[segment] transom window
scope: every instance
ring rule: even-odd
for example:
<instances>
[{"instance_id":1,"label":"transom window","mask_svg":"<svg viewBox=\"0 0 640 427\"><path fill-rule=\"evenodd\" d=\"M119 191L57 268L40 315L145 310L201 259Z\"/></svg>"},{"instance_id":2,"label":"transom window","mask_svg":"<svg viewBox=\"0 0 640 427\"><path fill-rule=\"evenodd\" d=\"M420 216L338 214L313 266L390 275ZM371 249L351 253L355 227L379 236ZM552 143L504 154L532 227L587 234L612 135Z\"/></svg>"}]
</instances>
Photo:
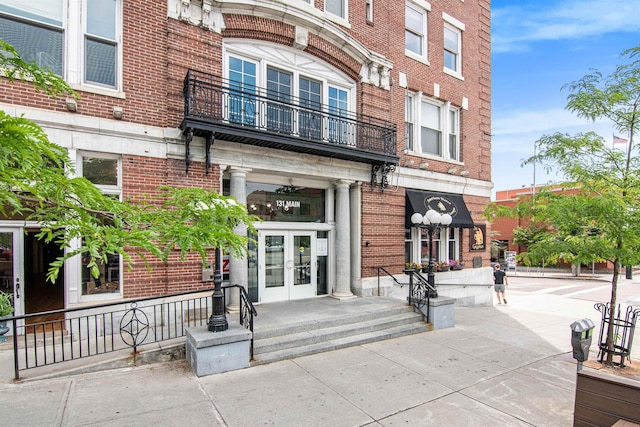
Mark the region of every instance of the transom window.
<instances>
[{"instance_id":1,"label":"transom window","mask_svg":"<svg viewBox=\"0 0 640 427\"><path fill-rule=\"evenodd\" d=\"M49 69L54 73L64 78L71 84L85 84L117 90L120 84L119 79L120 35L121 31L120 16L121 0L80 0L67 2L63 0L0 0L0 38L14 46L24 59L35 62L38 66Z\"/></svg>"},{"instance_id":2,"label":"transom window","mask_svg":"<svg viewBox=\"0 0 640 427\"><path fill-rule=\"evenodd\" d=\"M406 148L417 153L458 161L460 160L460 154L459 109L452 106L447 102L441 102L427 98L421 98L414 94L406 96L405 113L405 128ZM414 109L419 114L414 114Z\"/></svg>"}]
</instances>

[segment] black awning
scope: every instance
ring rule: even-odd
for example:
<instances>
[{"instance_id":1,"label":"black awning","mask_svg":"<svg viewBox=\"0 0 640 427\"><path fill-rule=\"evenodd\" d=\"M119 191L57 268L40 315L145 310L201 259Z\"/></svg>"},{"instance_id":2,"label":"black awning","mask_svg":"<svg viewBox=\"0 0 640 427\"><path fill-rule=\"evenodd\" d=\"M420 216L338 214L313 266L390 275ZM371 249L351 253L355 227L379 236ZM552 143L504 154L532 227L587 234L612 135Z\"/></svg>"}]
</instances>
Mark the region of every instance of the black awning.
<instances>
[{"instance_id":1,"label":"black awning","mask_svg":"<svg viewBox=\"0 0 640 427\"><path fill-rule=\"evenodd\" d=\"M430 209L434 209L441 214L449 213L452 217L452 223L449 227L464 228L473 228L474 224L466 205L462 196L458 194L431 192L407 189L406 192L406 198L405 227L410 228L414 226L410 219L412 214L417 212L423 215Z\"/></svg>"}]
</instances>

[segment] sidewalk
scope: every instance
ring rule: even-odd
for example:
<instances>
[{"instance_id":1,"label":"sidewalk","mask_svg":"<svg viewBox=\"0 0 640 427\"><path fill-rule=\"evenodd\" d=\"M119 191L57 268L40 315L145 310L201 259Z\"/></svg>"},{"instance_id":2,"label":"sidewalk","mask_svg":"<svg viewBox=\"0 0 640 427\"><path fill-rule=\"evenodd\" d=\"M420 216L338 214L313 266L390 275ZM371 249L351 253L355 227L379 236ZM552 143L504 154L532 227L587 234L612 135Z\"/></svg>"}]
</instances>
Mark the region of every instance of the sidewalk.
<instances>
[{"instance_id":1,"label":"sidewalk","mask_svg":"<svg viewBox=\"0 0 640 427\"><path fill-rule=\"evenodd\" d=\"M456 327L210 376L197 378L184 362L173 362L44 380L27 381L17 384L0 384L0 419L5 426L68 426L91 425L179 426L190 425L249 426L258 425L299 426L429 425L438 426L572 426L577 363L572 359L569 324L586 316L596 320L592 302L559 297L511 292L507 306L456 309ZM3 356L1 369L12 369Z\"/></svg>"}]
</instances>

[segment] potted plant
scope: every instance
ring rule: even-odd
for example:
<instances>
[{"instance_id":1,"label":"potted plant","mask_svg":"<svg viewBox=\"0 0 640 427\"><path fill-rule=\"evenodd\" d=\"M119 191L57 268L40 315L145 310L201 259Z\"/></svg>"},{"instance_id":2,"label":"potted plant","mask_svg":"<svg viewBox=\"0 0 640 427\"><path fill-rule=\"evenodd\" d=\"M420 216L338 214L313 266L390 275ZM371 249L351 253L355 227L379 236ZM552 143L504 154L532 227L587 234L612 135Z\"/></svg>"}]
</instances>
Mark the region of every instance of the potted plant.
<instances>
[{"instance_id":1,"label":"potted plant","mask_svg":"<svg viewBox=\"0 0 640 427\"><path fill-rule=\"evenodd\" d=\"M6 337L3 336L9 331L9 327L6 326L6 319L10 317L14 313L13 300L13 294L0 291L0 342L6 341Z\"/></svg>"},{"instance_id":2,"label":"potted plant","mask_svg":"<svg viewBox=\"0 0 640 427\"><path fill-rule=\"evenodd\" d=\"M413 262L408 262L406 263L405 264L405 271L420 271L422 268L421 264Z\"/></svg>"},{"instance_id":3,"label":"potted plant","mask_svg":"<svg viewBox=\"0 0 640 427\"><path fill-rule=\"evenodd\" d=\"M459 260L455 260L451 259L448 261L448 265L450 268L450 270L461 270L462 268L462 263L459 262Z\"/></svg>"}]
</instances>

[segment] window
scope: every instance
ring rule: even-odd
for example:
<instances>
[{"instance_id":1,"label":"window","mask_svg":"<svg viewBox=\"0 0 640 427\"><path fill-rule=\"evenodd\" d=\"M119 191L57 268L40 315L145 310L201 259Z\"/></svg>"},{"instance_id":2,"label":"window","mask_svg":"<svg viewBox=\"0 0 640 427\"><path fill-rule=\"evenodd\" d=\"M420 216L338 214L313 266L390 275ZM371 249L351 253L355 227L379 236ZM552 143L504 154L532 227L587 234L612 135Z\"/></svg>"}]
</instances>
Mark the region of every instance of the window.
<instances>
[{"instance_id":1,"label":"window","mask_svg":"<svg viewBox=\"0 0 640 427\"><path fill-rule=\"evenodd\" d=\"M368 22L373 22L373 0L365 0L365 17Z\"/></svg>"},{"instance_id":2,"label":"window","mask_svg":"<svg viewBox=\"0 0 640 427\"><path fill-rule=\"evenodd\" d=\"M292 111L289 104L291 102L292 86L292 78L291 74L274 68L267 68L267 99L279 102L269 102L267 106L267 126L268 130L290 134L292 129Z\"/></svg>"},{"instance_id":3,"label":"window","mask_svg":"<svg viewBox=\"0 0 640 427\"><path fill-rule=\"evenodd\" d=\"M330 13L339 17L346 19L346 0L325 0L325 10Z\"/></svg>"},{"instance_id":4,"label":"window","mask_svg":"<svg viewBox=\"0 0 640 427\"><path fill-rule=\"evenodd\" d=\"M226 75L229 82L229 89L226 102L229 122L245 126L250 126L274 132L337 144L355 144L354 126L346 117L350 117L353 109L352 93L356 85L337 80L336 71L317 61L312 67L308 56L295 58L299 53L292 54L289 58L294 58L295 63L283 63L280 47L264 48L257 52L264 57L260 59L248 59L237 53L225 53ZM318 78L308 77L309 70L314 70ZM243 44L242 48L251 54L251 48ZM274 56L269 55L273 50Z\"/></svg>"},{"instance_id":5,"label":"window","mask_svg":"<svg viewBox=\"0 0 640 427\"><path fill-rule=\"evenodd\" d=\"M430 9L430 4L422 0L412 0L411 2L407 2L405 6L405 54L406 54L424 62L427 57L427 14Z\"/></svg>"},{"instance_id":6,"label":"window","mask_svg":"<svg viewBox=\"0 0 640 427\"><path fill-rule=\"evenodd\" d=\"M34 61L39 67L47 68L59 76L63 75L63 7L62 0L36 0L25 2L18 0L0 0L0 38L14 47L26 61Z\"/></svg>"},{"instance_id":7,"label":"window","mask_svg":"<svg viewBox=\"0 0 640 427\"><path fill-rule=\"evenodd\" d=\"M444 22L444 66L443 68L444 72L460 79L463 79L462 74L462 34L465 29L465 24L443 11L442 15Z\"/></svg>"},{"instance_id":8,"label":"window","mask_svg":"<svg viewBox=\"0 0 640 427\"><path fill-rule=\"evenodd\" d=\"M450 260L459 260L460 254L459 250L460 246L460 228L449 227L433 234L433 254L434 262L447 262ZM420 263L424 266L428 265L430 256L428 231L425 229L420 229Z\"/></svg>"},{"instance_id":9,"label":"window","mask_svg":"<svg viewBox=\"0 0 640 427\"><path fill-rule=\"evenodd\" d=\"M408 150L414 150L413 138L414 130L414 110L413 106L414 102L414 97L408 94L405 98L405 148Z\"/></svg>"},{"instance_id":10,"label":"window","mask_svg":"<svg viewBox=\"0 0 640 427\"><path fill-rule=\"evenodd\" d=\"M64 78L72 85L83 85L82 89L91 91L90 86L97 92L101 88L118 89L120 82L120 14L121 0L80 0L68 2L61 0L0 0L0 38L14 46L23 58L45 68Z\"/></svg>"},{"instance_id":11,"label":"window","mask_svg":"<svg viewBox=\"0 0 640 427\"><path fill-rule=\"evenodd\" d=\"M348 92L335 87L329 87L328 100L329 118L328 116L329 126L329 141L342 144L349 144L349 123L341 118L348 115Z\"/></svg>"},{"instance_id":12,"label":"window","mask_svg":"<svg viewBox=\"0 0 640 427\"><path fill-rule=\"evenodd\" d=\"M460 30L448 25L445 25L444 30L444 67L459 74L460 72L460 56L461 34Z\"/></svg>"},{"instance_id":13,"label":"window","mask_svg":"<svg viewBox=\"0 0 640 427\"><path fill-rule=\"evenodd\" d=\"M425 97L418 101L419 96L407 95L405 109L405 129L406 149L414 152L455 161L460 161L460 110L452 106L447 102L443 103ZM417 116L413 111L418 111Z\"/></svg>"},{"instance_id":14,"label":"window","mask_svg":"<svg viewBox=\"0 0 640 427\"><path fill-rule=\"evenodd\" d=\"M442 147L441 110L440 106L427 102L423 101L421 107L421 123L420 134L421 152L427 154L432 154L438 156L442 156Z\"/></svg>"},{"instance_id":15,"label":"window","mask_svg":"<svg viewBox=\"0 0 640 427\"><path fill-rule=\"evenodd\" d=\"M117 199L121 198L121 167L119 158L115 157L101 157L85 155L81 157L78 167L78 173L96 185L104 194ZM120 255L109 255L106 263L99 265L100 274L97 278L93 276L87 267L89 260L86 256L82 258L81 268L82 296L120 293L122 260Z\"/></svg>"},{"instance_id":16,"label":"window","mask_svg":"<svg viewBox=\"0 0 640 427\"><path fill-rule=\"evenodd\" d=\"M256 97L255 99L257 74L256 64L239 58L231 57L229 61L229 118L230 122L251 126L255 126L256 122Z\"/></svg>"},{"instance_id":17,"label":"window","mask_svg":"<svg viewBox=\"0 0 640 427\"><path fill-rule=\"evenodd\" d=\"M459 130L459 120L458 118L459 110L453 109L449 109L449 158L453 160L459 160L459 155L458 151L459 147L459 140L458 136Z\"/></svg>"},{"instance_id":18,"label":"window","mask_svg":"<svg viewBox=\"0 0 640 427\"><path fill-rule=\"evenodd\" d=\"M116 0L87 0L85 27L85 57L85 81L112 87L116 86L117 42L116 37L117 32L116 25Z\"/></svg>"}]
</instances>

